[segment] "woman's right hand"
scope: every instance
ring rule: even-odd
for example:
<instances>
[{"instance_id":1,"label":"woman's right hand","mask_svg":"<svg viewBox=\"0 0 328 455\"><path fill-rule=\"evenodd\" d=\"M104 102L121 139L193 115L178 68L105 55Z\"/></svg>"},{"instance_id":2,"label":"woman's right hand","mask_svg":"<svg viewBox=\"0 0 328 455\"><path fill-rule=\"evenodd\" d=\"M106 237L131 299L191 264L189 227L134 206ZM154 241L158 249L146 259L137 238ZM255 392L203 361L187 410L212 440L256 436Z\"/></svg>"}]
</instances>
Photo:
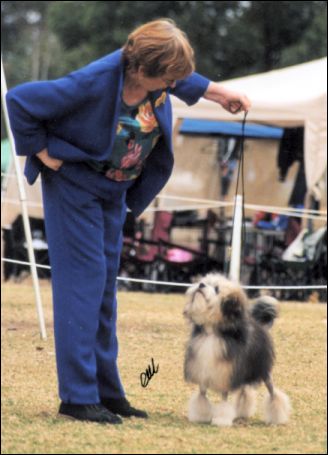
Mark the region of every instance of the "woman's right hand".
<instances>
[{"instance_id":1,"label":"woman's right hand","mask_svg":"<svg viewBox=\"0 0 328 455\"><path fill-rule=\"evenodd\" d=\"M58 171L62 165L63 163L63 161L58 159L53 158L49 156L48 151L47 149L43 149L43 150L36 154L36 155L42 162L45 166L55 171Z\"/></svg>"}]
</instances>

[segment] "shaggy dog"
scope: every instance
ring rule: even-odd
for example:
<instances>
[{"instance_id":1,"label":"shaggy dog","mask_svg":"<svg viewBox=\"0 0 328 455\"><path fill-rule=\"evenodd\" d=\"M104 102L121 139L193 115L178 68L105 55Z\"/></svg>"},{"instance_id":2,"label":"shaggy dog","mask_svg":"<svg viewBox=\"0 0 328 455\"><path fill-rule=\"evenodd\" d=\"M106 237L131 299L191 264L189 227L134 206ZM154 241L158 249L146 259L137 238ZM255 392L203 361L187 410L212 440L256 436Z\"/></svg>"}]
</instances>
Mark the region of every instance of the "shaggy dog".
<instances>
[{"instance_id":1,"label":"shaggy dog","mask_svg":"<svg viewBox=\"0 0 328 455\"><path fill-rule=\"evenodd\" d=\"M218 274L209 274L198 283L191 286L187 291L188 298L183 314L193 327L187 346L184 365L184 376L186 381L199 386L199 391L190 399L188 417L191 422L211 423L220 426L231 426L235 418L248 418L255 412L255 396L254 386L264 382L269 393L265 403L265 421L269 424L283 424L287 422L290 409L288 396L274 387L271 376L274 359L273 345L269 330L277 314L277 301L269 296L261 297L250 305L244 292L239 285ZM212 405L206 396L207 388L222 394L223 400L219 405ZM237 391L237 398L234 405L227 401L228 393Z\"/></svg>"}]
</instances>

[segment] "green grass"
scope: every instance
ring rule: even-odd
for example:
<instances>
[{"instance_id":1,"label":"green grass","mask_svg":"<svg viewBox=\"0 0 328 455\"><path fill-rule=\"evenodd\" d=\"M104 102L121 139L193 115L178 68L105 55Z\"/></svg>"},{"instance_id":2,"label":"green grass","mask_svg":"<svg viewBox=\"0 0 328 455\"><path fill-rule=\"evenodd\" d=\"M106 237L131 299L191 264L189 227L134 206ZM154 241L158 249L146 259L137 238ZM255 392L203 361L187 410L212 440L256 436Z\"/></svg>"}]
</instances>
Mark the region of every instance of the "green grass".
<instances>
[{"instance_id":1,"label":"green grass","mask_svg":"<svg viewBox=\"0 0 328 455\"><path fill-rule=\"evenodd\" d=\"M183 295L166 295L135 293L120 293L118 330L120 343L119 367L128 398L134 406L147 410L151 416L147 421L134 419L126 420L119 426L103 425L62 420L56 417L59 401L57 394L50 286L46 283L41 284L49 341L43 342L39 337L33 290L29 284L9 284L3 285L2 324L2 454L23 453L71 454L142 453L216 453L253 454L262 453L301 454L326 453L326 304L296 304L288 303L281 305L280 317L273 329L277 358L274 373L275 384L289 395L293 408L293 412L289 423L284 426L266 426L261 419L261 403L265 391L263 385L259 389L257 414L247 422L240 421L230 428L220 428L208 425L191 424L186 417L186 406L194 387L183 382L183 357L188 331L181 314L184 303ZM141 387L139 376L147 367L153 357L159 369L146 388ZM212 401L220 401L214 394L209 394Z\"/></svg>"}]
</instances>

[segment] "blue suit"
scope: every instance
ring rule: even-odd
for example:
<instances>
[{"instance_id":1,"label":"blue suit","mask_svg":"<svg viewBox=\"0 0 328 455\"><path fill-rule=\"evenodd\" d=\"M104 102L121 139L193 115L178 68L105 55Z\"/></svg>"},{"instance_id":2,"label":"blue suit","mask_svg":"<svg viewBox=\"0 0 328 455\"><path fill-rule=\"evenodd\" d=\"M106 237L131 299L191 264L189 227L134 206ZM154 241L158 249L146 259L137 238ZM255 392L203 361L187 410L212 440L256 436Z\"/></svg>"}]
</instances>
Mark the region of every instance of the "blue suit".
<instances>
[{"instance_id":1,"label":"blue suit","mask_svg":"<svg viewBox=\"0 0 328 455\"><path fill-rule=\"evenodd\" d=\"M28 182L32 184L39 174L42 164L34 155L47 146L50 157L70 162L79 162L91 159L102 161L109 158L115 137L120 110L123 79L122 50L119 50L101 59L58 80L27 83L10 90L7 95L7 104L18 155L28 156L25 171ZM164 186L170 176L173 166L172 137L172 116L169 96L163 98L163 91L156 91L151 93L154 112L163 134L163 138L152 152L141 175L129 190L127 196L127 205L137 217L142 212ZM190 77L177 83L176 88L167 90L190 105L196 103L208 88L209 80L194 72Z\"/></svg>"},{"instance_id":2,"label":"blue suit","mask_svg":"<svg viewBox=\"0 0 328 455\"><path fill-rule=\"evenodd\" d=\"M18 154L27 156L25 174L29 183L33 184L41 171L41 175L46 229L52 273L56 354L60 397L65 403L86 404L98 403L102 398L122 398L124 394L117 367L118 346L116 332L117 305L116 298L116 280L122 243L122 230L128 206L136 216L142 212L167 182L173 168L171 103L167 92L174 94L189 104L197 102L207 89L209 80L195 73L186 79L178 82L175 89L150 93L153 110L163 135L145 162L141 175L137 179L123 182L112 181L87 166L84 162L89 159L103 161L110 157L118 123L123 85L122 51L119 50L58 80L34 82L23 84L9 91L7 95L8 112ZM58 172L45 167L35 154L47 147L50 156L65 161Z\"/></svg>"}]
</instances>

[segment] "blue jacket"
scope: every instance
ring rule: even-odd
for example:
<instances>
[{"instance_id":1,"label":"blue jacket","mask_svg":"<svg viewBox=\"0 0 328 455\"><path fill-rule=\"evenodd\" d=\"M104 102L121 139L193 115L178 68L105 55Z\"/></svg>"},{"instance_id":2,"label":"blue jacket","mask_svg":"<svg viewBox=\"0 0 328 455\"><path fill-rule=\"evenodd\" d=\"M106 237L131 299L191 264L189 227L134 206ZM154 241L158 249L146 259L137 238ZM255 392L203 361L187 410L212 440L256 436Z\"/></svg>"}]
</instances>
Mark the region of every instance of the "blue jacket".
<instances>
[{"instance_id":1,"label":"blue jacket","mask_svg":"<svg viewBox=\"0 0 328 455\"><path fill-rule=\"evenodd\" d=\"M122 50L118 50L66 76L56 80L24 83L8 91L6 98L11 126L14 136L17 154L26 156L25 175L29 184L34 183L43 165L35 155L46 147L50 156L64 161L79 162L90 159L102 161L109 158L115 137L120 110L123 80ZM160 90L151 93L151 100L155 115L163 133L163 137L156 145L145 163L141 174L129 189L127 195L127 204L136 217L142 212L164 186L171 174L173 166L172 133L172 111L170 97L166 93L171 93L190 105L196 103L205 92L210 81L199 74L194 73L183 81L178 81L174 89Z\"/></svg>"}]
</instances>

